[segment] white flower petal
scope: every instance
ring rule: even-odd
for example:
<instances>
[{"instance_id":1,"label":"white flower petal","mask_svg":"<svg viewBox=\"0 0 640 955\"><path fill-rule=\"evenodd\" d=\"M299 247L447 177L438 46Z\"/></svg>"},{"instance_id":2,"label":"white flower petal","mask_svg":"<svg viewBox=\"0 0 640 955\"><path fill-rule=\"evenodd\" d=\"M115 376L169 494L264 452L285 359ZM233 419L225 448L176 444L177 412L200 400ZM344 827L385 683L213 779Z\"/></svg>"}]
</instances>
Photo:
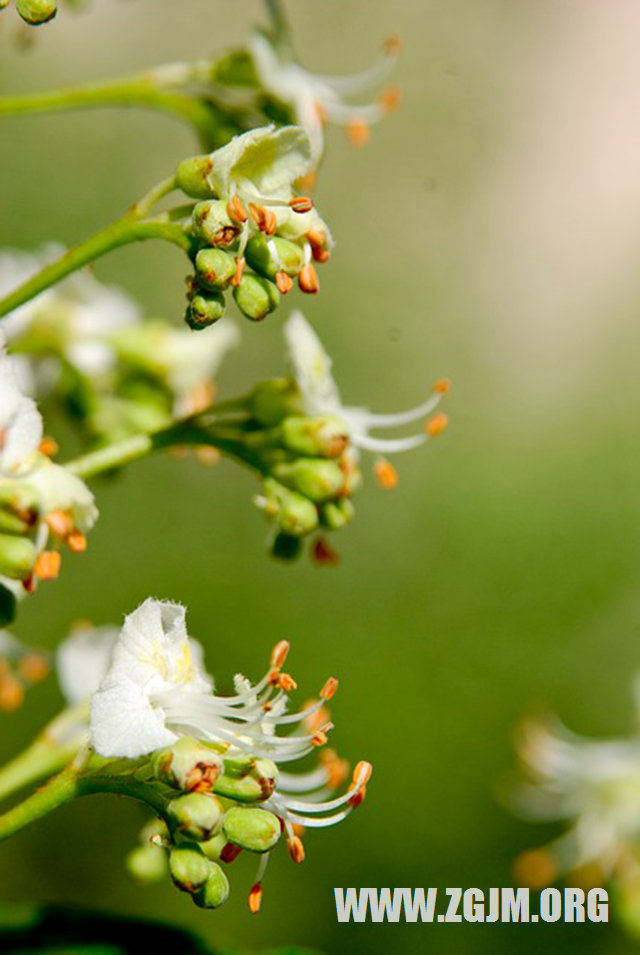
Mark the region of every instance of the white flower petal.
<instances>
[{"instance_id":1,"label":"white flower petal","mask_svg":"<svg viewBox=\"0 0 640 955\"><path fill-rule=\"evenodd\" d=\"M292 196L292 186L295 180L306 173L311 168L311 153L308 135L302 128L293 126L283 127L276 130L274 125L251 130L233 138L227 145L211 154L213 166L208 180L221 198L228 198L238 191L253 193L258 197L262 196L287 200Z\"/></svg>"},{"instance_id":2,"label":"white flower petal","mask_svg":"<svg viewBox=\"0 0 640 955\"><path fill-rule=\"evenodd\" d=\"M98 754L104 757L115 757L136 758L172 744L179 738L165 727L162 710L152 705L146 692L137 682L120 673L107 678L92 698L90 712L90 742Z\"/></svg>"},{"instance_id":3,"label":"white flower petal","mask_svg":"<svg viewBox=\"0 0 640 955\"><path fill-rule=\"evenodd\" d=\"M70 512L76 529L83 533L89 531L97 520L98 512L93 495L83 481L63 466L55 464L43 457L40 464L28 474L28 483L37 490L40 496L42 512L46 514L58 510Z\"/></svg>"},{"instance_id":4,"label":"white flower petal","mask_svg":"<svg viewBox=\"0 0 640 955\"><path fill-rule=\"evenodd\" d=\"M56 661L58 677L61 688L69 704L74 705L88 699L98 688L107 673L112 660L114 647L119 634L118 627L108 626L97 628L83 626L73 631L59 646L56 653Z\"/></svg>"},{"instance_id":5,"label":"white flower petal","mask_svg":"<svg viewBox=\"0 0 640 955\"><path fill-rule=\"evenodd\" d=\"M339 390L331 374L331 360L312 327L300 311L294 311L285 326L284 331L290 359L292 363L295 378L303 398L306 412L311 415L327 413L341 414L342 409Z\"/></svg>"}]
</instances>

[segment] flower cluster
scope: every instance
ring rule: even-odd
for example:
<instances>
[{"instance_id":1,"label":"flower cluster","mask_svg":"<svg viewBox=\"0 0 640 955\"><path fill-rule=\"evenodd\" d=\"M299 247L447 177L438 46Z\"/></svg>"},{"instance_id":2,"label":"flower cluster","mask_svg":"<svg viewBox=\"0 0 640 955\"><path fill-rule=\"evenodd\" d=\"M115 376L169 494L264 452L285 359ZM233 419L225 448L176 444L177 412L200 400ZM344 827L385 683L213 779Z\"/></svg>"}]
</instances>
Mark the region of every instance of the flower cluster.
<instances>
[{"instance_id":1,"label":"flower cluster","mask_svg":"<svg viewBox=\"0 0 640 955\"><path fill-rule=\"evenodd\" d=\"M182 162L177 171L177 184L187 195L197 200L188 229L194 240L193 258L195 274L190 283L186 321L192 329L204 328L219 320L225 312L225 291L232 287L236 306L251 321L261 321L279 305L281 295L291 291L295 277L302 292L313 294L319 292L319 279L313 263L326 262L333 244L328 228L317 212L311 199L296 194L295 183L309 171L311 164L311 149L308 136L301 128L268 126L251 130L235 137L226 145L209 155L197 156Z\"/></svg>"},{"instance_id":2,"label":"flower cluster","mask_svg":"<svg viewBox=\"0 0 640 955\"><path fill-rule=\"evenodd\" d=\"M67 468L53 463L48 453L55 449L50 440L44 439L42 419L34 401L21 390L15 366L0 342L0 588L5 620L11 618L13 607L11 596L33 590L37 579L49 579L57 576L60 564L60 546L65 543L74 553L86 550L86 533L93 527L98 515L93 496L84 483Z\"/></svg>"},{"instance_id":3,"label":"flower cluster","mask_svg":"<svg viewBox=\"0 0 640 955\"><path fill-rule=\"evenodd\" d=\"M272 380L257 386L249 400L250 413L256 430L252 432L253 446L260 455L260 469L265 476L257 504L274 524L276 535L273 543L274 553L282 557L294 556L299 552L302 538L318 530L335 530L344 526L353 516L351 497L360 484L359 451L376 452L374 471L381 485L388 489L397 484L396 471L384 455L410 450L440 434L447 427L447 417L441 413L432 415L450 386L446 379L436 381L427 400L414 409L396 414L375 414L365 408L344 406L331 372L331 360L311 326L300 312L295 312L284 328L293 375L289 378ZM398 428L419 420L427 421L420 432L404 437L384 438L370 433L376 429ZM322 536L314 546L314 554L320 562L335 562L337 555Z\"/></svg>"},{"instance_id":4,"label":"flower cluster","mask_svg":"<svg viewBox=\"0 0 640 955\"><path fill-rule=\"evenodd\" d=\"M176 886L190 893L197 904L211 909L225 902L230 887L224 870L243 850L260 855L258 874L248 897L252 912L260 908L263 877L269 854L283 835L291 858L298 863L304 861L303 830L337 825L363 801L372 767L360 761L344 794L332 795L348 776L348 765L325 745L333 725L326 705L337 689L337 680L329 677L315 699L296 712L288 712L288 695L297 685L283 668L290 645L283 640L273 648L265 675L254 685L238 674L232 695L216 694L212 677L204 670L202 646L187 635L184 607L150 598L126 618L120 633L111 628L91 629L83 627L64 642L58 653L59 678L70 705L75 706L90 695L89 740L101 760L101 773L109 768L108 760L118 760L119 772L129 760L137 778L162 798L161 819L144 830L140 846L130 855L130 868L140 879L160 875L168 868ZM319 750L317 768L293 774L288 765ZM73 732L81 734L85 716L80 712Z\"/></svg>"},{"instance_id":5,"label":"flower cluster","mask_svg":"<svg viewBox=\"0 0 640 955\"><path fill-rule=\"evenodd\" d=\"M521 778L512 790L511 799L515 808L527 818L548 821L562 819L568 827L566 832L545 848L524 852L517 861L517 872L524 884L547 885L557 878L572 873L595 885L613 879L620 885L640 890L640 738L636 736L622 739L592 740L572 733L558 722L545 722L529 719L522 723L518 736L518 753L522 764Z\"/></svg>"},{"instance_id":6,"label":"flower cluster","mask_svg":"<svg viewBox=\"0 0 640 955\"><path fill-rule=\"evenodd\" d=\"M123 290L101 284L89 270L82 270L5 317L2 327L12 348L14 368L29 391L44 395L53 389L71 416L90 438L103 444L140 431L149 432L208 407L215 397L214 376L228 350L236 344L240 335L235 325L225 322L195 339L189 331L158 318L143 320L139 307ZM60 254L58 247L49 246L34 254L6 250L0 253L0 294L7 293Z\"/></svg>"}]
</instances>

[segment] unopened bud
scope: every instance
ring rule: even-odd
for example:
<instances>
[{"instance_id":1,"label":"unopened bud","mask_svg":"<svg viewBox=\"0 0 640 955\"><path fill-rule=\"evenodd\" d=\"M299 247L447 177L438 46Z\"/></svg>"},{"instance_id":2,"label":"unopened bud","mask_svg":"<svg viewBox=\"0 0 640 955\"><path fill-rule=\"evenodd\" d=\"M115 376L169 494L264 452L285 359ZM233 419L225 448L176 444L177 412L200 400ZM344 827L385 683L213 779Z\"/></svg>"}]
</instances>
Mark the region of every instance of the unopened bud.
<instances>
[{"instance_id":1,"label":"unopened bud","mask_svg":"<svg viewBox=\"0 0 640 955\"><path fill-rule=\"evenodd\" d=\"M320 520L323 525L333 530L339 530L352 520L355 514L355 509L353 504L349 498L341 498L340 500L327 502L320 507Z\"/></svg>"},{"instance_id":2,"label":"unopened bud","mask_svg":"<svg viewBox=\"0 0 640 955\"><path fill-rule=\"evenodd\" d=\"M348 435L343 421L331 415L323 415L315 417L307 417L293 416L285 418L281 423L282 444L288 450L297 454L334 458L340 456L348 443Z\"/></svg>"},{"instance_id":3,"label":"unopened bud","mask_svg":"<svg viewBox=\"0 0 640 955\"><path fill-rule=\"evenodd\" d=\"M157 845L149 844L135 847L126 857L125 864L129 873L136 881L144 884L156 882L165 877L167 870L167 861L165 851Z\"/></svg>"},{"instance_id":4,"label":"unopened bud","mask_svg":"<svg viewBox=\"0 0 640 955\"><path fill-rule=\"evenodd\" d=\"M197 203L192 214L192 230L195 236L209 245L227 247L235 241L239 230L237 225L229 217L226 203L221 200L211 200Z\"/></svg>"},{"instance_id":5,"label":"unopened bud","mask_svg":"<svg viewBox=\"0 0 640 955\"><path fill-rule=\"evenodd\" d=\"M304 264L304 254L302 248L294 242L274 236L270 238L261 233L256 233L248 242L245 252L245 256L250 267L262 275L270 279L275 279L277 272L282 271L289 275L297 275Z\"/></svg>"},{"instance_id":6,"label":"unopened bud","mask_svg":"<svg viewBox=\"0 0 640 955\"><path fill-rule=\"evenodd\" d=\"M209 875L203 887L193 895L193 900L199 907L213 909L218 907L224 903L227 899L229 894L229 883L225 874L221 868L214 862L209 862Z\"/></svg>"},{"instance_id":7,"label":"unopened bud","mask_svg":"<svg viewBox=\"0 0 640 955\"><path fill-rule=\"evenodd\" d=\"M260 808L246 808L236 807L227 811L224 818L223 827L224 834L230 842L246 850L261 853L269 851L277 843L282 831L278 818L272 813Z\"/></svg>"},{"instance_id":8,"label":"unopened bud","mask_svg":"<svg viewBox=\"0 0 640 955\"><path fill-rule=\"evenodd\" d=\"M230 283L236 271L236 262L233 256L219 248L203 248L196 254L195 266L198 283L200 287L211 291L222 290Z\"/></svg>"},{"instance_id":9,"label":"unopened bud","mask_svg":"<svg viewBox=\"0 0 640 955\"><path fill-rule=\"evenodd\" d=\"M273 474L283 484L299 492L316 503L321 503L340 496L344 483L344 475L339 465L334 461L321 458L299 458L292 462L283 462L273 465Z\"/></svg>"},{"instance_id":10,"label":"unopened bud","mask_svg":"<svg viewBox=\"0 0 640 955\"><path fill-rule=\"evenodd\" d=\"M25 22L31 25L40 25L51 20L56 16L57 10L57 0L17 0L16 5L17 12Z\"/></svg>"},{"instance_id":11,"label":"unopened bud","mask_svg":"<svg viewBox=\"0 0 640 955\"><path fill-rule=\"evenodd\" d=\"M281 532L274 537L270 550L272 556L277 559L289 562L296 560L300 555L302 551L302 543L300 538Z\"/></svg>"},{"instance_id":12,"label":"unopened bud","mask_svg":"<svg viewBox=\"0 0 640 955\"><path fill-rule=\"evenodd\" d=\"M170 747L152 754L151 762L155 777L166 784L180 790L190 792L210 792L223 767L222 758L218 753L204 744L189 737L183 737Z\"/></svg>"},{"instance_id":13,"label":"unopened bud","mask_svg":"<svg viewBox=\"0 0 640 955\"><path fill-rule=\"evenodd\" d=\"M6 532L12 534L26 534L35 522L39 508L39 498L37 492L23 481L1 480L0 485L0 532Z\"/></svg>"},{"instance_id":14,"label":"unopened bud","mask_svg":"<svg viewBox=\"0 0 640 955\"><path fill-rule=\"evenodd\" d=\"M37 557L37 551L33 542L25 537L4 534L0 534L0 573L12 579L26 580L31 574Z\"/></svg>"},{"instance_id":15,"label":"unopened bud","mask_svg":"<svg viewBox=\"0 0 640 955\"><path fill-rule=\"evenodd\" d=\"M176 172L177 185L185 194L195 199L202 199L215 198L215 192L209 183L208 178L214 166L210 155L199 155L183 160L179 165Z\"/></svg>"},{"instance_id":16,"label":"unopened bud","mask_svg":"<svg viewBox=\"0 0 640 955\"><path fill-rule=\"evenodd\" d=\"M252 416L257 422L267 427L271 427L279 423L288 415L300 415L302 411L302 401L299 389L292 379L281 378L268 380L257 385L249 399L249 405Z\"/></svg>"},{"instance_id":17,"label":"unopened bud","mask_svg":"<svg viewBox=\"0 0 640 955\"><path fill-rule=\"evenodd\" d=\"M307 498L300 494L285 487L273 479L266 479L263 485L263 493L258 500L266 514L276 520L282 531L295 537L302 537L312 532L318 526L318 514L315 505Z\"/></svg>"},{"instance_id":18,"label":"unopened bud","mask_svg":"<svg viewBox=\"0 0 640 955\"><path fill-rule=\"evenodd\" d=\"M251 758L243 768L234 765L234 761L225 761L225 772L219 777L214 786L214 792L221 796L248 803L259 802L268 799L274 792L278 773L277 768L272 761L265 759L257 759Z\"/></svg>"},{"instance_id":19,"label":"unopened bud","mask_svg":"<svg viewBox=\"0 0 640 955\"><path fill-rule=\"evenodd\" d=\"M15 596L9 588L0 583L0 627L8 626L14 620L17 608L17 600Z\"/></svg>"},{"instance_id":20,"label":"unopened bud","mask_svg":"<svg viewBox=\"0 0 640 955\"><path fill-rule=\"evenodd\" d=\"M210 292L197 294L189 303L185 316L186 323L193 329L198 330L208 327L216 322L223 317L226 309L224 298L221 293Z\"/></svg>"},{"instance_id":21,"label":"unopened bud","mask_svg":"<svg viewBox=\"0 0 640 955\"><path fill-rule=\"evenodd\" d=\"M220 861L223 851L228 842L226 837L222 831L209 839L199 843L199 848L209 860L217 862Z\"/></svg>"},{"instance_id":22,"label":"unopened bud","mask_svg":"<svg viewBox=\"0 0 640 955\"><path fill-rule=\"evenodd\" d=\"M224 811L218 800L210 794L194 792L171 801L167 807L168 814L180 834L196 841L207 840L220 828Z\"/></svg>"},{"instance_id":23,"label":"unopened bud","mask_svg":"<svg viewBox=\"0 0 640 955\"><path fill-rule=\"evenodd\" d=\"M204 886L210 874L210 868L212 864L196 846L179 846L171 850L169 857L169 871L174 884L182 891L192 894Z\"/></svg>"},{"instance_id":24,"label":"unopened bud","mask_svg":"<svg viewBox=\"0 0 640 955\"><path fill-rule=\"evenodd\" d=\"M280 294L275 284L263 277L253 273L245 273L233 293L236 304L242 313L248 318L254 321L261 321L278 306L280 299Z\"/></svg>"}]
</instances>

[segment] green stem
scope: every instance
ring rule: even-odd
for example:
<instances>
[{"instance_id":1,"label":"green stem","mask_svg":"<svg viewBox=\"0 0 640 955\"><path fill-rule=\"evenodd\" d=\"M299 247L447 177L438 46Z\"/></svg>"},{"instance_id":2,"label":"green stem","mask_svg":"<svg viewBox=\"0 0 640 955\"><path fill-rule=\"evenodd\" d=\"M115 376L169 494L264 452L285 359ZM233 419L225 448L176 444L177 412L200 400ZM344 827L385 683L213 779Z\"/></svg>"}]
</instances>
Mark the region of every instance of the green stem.
<instances>
[{"instance_id":1,"label":"green stem","mask_svg":"<svg viewBox=\"0 0 640 955\"><path fill-rule=\"evenodd\" d=\"M215 125L215 111L198 97L184 93L161 88L163 73L161 69L144 75L74 88L66 88L34 93L0 97L0 116L20 115L33 113L67 111L92 107L137 106L172 113L191 125L205 141L210 139Z\"/></svg>"},{"instance_id":2,"label":"green stem","mask_svg":"<svg viewBox=\"0 0 640 955\"><path fill-rule=\"evenodd\" d=\"M83 796L105 793L112 793L130 797L144 803L165 819L166 801L153 787L140 782L131 777L94 774L81 775L75 767L71 765L28 798L0 816L0 841L5 840L19 831L57 808Z\"/></svg>"},{"instance_id":3,"label":"green stem","mask_svg":"<svg viewBox=\"0 0 640 955\"><path fill-rule=\"evenodd\" d=\"M47 266L12 292L0 300L0 318L28 301L82 267L94 261L109 251L133 242L154 238L159 238L174 243L188 253L191 248L191 241L179 224L173 223L163 214L151 219L139 219L140 209L147 209L158 194L158 190L153 190L123 217L68 251L56 261ZM165 194L169 180L158 187L161 196Z\"/></svg>"},{"instance_id":4,"label":"green stem","mask_svg":"<svg viewBox=\"0 0 640 955\"><path fill-rule=\"evenodd\" d=\"M57 746L39 736L28 748L0 769L0 800L14 792L26 786L37 782L62 769L76 753L77 747L67 747Z\"/></svg>"}]
</instances>

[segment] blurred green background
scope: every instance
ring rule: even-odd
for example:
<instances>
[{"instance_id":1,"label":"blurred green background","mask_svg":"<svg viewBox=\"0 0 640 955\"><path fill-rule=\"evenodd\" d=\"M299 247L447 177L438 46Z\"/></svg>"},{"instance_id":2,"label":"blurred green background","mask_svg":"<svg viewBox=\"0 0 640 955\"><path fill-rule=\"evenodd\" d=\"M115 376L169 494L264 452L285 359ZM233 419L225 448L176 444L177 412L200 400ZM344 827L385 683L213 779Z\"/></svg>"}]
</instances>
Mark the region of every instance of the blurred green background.
<instances>
[{"instance_id":1,"label":"blurred green background","mask_svg":"<svg viewBox=\"0 0 640 955\"><path fill-rule=\"evenodd\" d=\"M515 821L499 805L495 790L512 763L510 733L522 710L544 700L575 730L597 734L624 732L632 723L629 681L640 660L640 491L638 333L640 230L640 8L631 0L606 5L594 0L353 0L289 3L300 59L318 72L351 72L368 66L386 33L405 38L398 78L406 93L403 108L374 130L370 146L356 152L333 130L317 198L338 242L318 299L300 301L335 357L335 371L347 401L390 412L416 404L439 375L453 378L450 432L424 449L396 460L402 483L388 494L369 481L357 500L357 521L335 539L343 558L338 570L273 564L263 554L264 521L251 505L252 478L227 462L213 470L162 458L135 465L119 480L95 485L102 515L85 558L67 559L61 579L24 604L16 633L52 647L77 617L116 622L149 594L187 603L191 632L203 642L219 686L239 670L257 678L273 641L288 637L302 702L330 672L340 677L333 742L345 756L370 759L376 768L367 803L348 823L307 839L308 862L296 868L281 851L270 863L262 914L252 919L245 905L254 870L242 858L234 867L230 902L217 913L200 912L168 885L147 889L131 885L121 867L142 819L136 806L108 797L66 808L0 849L1 898L58 901L162 918L200 931L215 944L257 947L296 942L332 953L407 952L631 952L637 947L612 925L337 925L333 886L497 886L514 884L510 866L517 852L546 840L553 831ZM114 216L197 147L188 129L160 115L108 110L67 116L4 119L0 125L0 244L29 248L51 238L72 244ZM97 79L238 44L264 13L259 3L224 0L95 0L83 14L64 11L23 50L15 14L0 16L0 82L7 93ZM152 245L117 252L96 267L99 278L123 284L152 312L181 319L185 262L171 248ZM223 367L220 391L228 396L283 368L280 313L259 327L242 321L243 343ZM22 712L2 718L2 757L15 753L61 701L53 680L34 690Z\"/></svg>"}]
</instances>

